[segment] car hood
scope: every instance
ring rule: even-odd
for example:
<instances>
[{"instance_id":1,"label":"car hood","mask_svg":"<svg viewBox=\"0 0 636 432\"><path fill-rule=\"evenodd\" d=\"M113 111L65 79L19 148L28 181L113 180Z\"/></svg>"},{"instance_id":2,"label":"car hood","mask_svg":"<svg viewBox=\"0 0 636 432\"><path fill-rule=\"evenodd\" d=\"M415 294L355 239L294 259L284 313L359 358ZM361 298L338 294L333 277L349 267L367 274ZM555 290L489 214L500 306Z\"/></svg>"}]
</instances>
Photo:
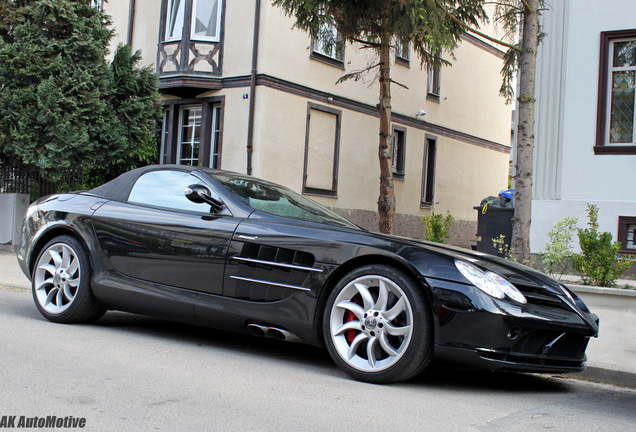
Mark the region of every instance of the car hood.
<instances>
[{"instance_id":1,"label":"car hood","mask_svg":"<svg viewBox=\"0 0 636 432\"><path fill-rule=\"evenodd\" d=\"M398 242L407 247L399 255L404 255L406 250L412 249L407 253L417 255L417 250L426 252L426 256L422 256L419 260L414 255L407 258L417 266L419 261L426 261L427 276L432 277L457 281L465 281L459 272L441 271L449 266L436 266L430 261L438 259L446 261L452 259L465 260L482 268L502 275L516 285L529 286L549 291L557 295L564 295L564 287L561 283L534 269L524 265L492 255L459 247L402 237L373 234L376 236L392 242Z\"/></svg>"}]
</instances>

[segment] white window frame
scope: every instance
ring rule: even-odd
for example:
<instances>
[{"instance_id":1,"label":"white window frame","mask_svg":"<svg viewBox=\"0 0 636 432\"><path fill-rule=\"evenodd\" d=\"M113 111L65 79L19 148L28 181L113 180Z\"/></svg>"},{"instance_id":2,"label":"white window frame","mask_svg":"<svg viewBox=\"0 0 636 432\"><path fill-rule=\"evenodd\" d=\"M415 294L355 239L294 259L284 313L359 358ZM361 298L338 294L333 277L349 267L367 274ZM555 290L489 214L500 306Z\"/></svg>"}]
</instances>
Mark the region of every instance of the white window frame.
<instances>
[{"instance_id":1,"label":"white window frame","mask_svg":"<svg viewBox=\"0 0 636 432\"><path fill-rule=\"evenodd\" d=\"M324 44L319 38L313 40L312 47L313 52L335 60L341 62L343 61L344 57L344 53L342 52L338 53L338 48L339 34L335 25L330 23L326 23L321 26L320 33L325 33L329 32L333 35L334 45L330 48L332 48L332 53L326 52Z\"/></svg>"},{"instance_id":2,"label":"white window frame","mask_svg":"<svg viewBox=\"0 0 636 432\"><path fill-rule=\"evenodd\" d=\"M410 62L410 44L409 40L404 43L399 38L395 38L396 59L401 60L405 62Z\"/></svg>"},{"instance_id":3,"label":"white window frame","mask_svg":"<svg viewBox=\"0 0 636 432\"><path fill-rule=\"evenodd\" d=\"M185 24L185 4L187 0L168 0L167 3L165 22L165 26L164 41L177 41L183 39L183 28ZM171 19L173 6L176 1L179 1L181 7L180 9L182 15L180 19L181 23L180 30L178 36L169 36L169 31L171 27L172 20ZM179 18L177 18L176 23L179 23Z\"/></svg>"},{"instance_id":4,"label":"white window frame","mask_svg":"<svg viewBox=\"0 0 636 432\"><path fill-rule=\"evenodd\" d=\"M192 11L190 19L191 26L191 30L190 39L194 41L215 42L219 42L220 40L221 17L222 11L223 0L217 0L216 23L215 31L215 35L211 36L199 36L195 34L195 22L197 7L200 0L193 0Z\"/></svg>"},{"instance_id":5,"label":"white window frame","mask_svg":"<svg viewBox=\"0 0 636 432\"><path fill-rule=\"evenodd\" d=\"M211 137L210 144L210 154L209 167L214 168L220 168L219 152L220 130L221 104L217 104L213 106L212 119Z\"/></svg>"},{"instance_id":6,"label":"white window frame","mask_svg":"<svg viewBox=\"0 0 636 432\"><path fill-rule=\"evenodd\" d=\"M440 96L440 67L430 65L428 71L428 77L427 94L438 97Z\"/></svg>"},{"instance_id":7,"label":"white window frame","mask_svg":"<svg viewBox=\"0 0 636 432\"><path fill-rule=\"evenodd\" d=\"M194 140L195 135L194 130L190 141L186 143L192 145L191 157L188 159L193 165L190 166L198 166L199 164L201 152L201 139L203 131L203 105L184 105L179 107L178 114L179 112L179 125L176 160L178 165L183 165L182 152L182 147L184 143L183 136L183 128L184 124L183 111L187 109L192 110L196 109L200 111L199 122L199 135L197 156L196 161L196 165L194 165Z\"/></svg>"},{"instance_id":8,"label":"white window frame","mask_svg":"<svg viewBox=\"0 0 636 432\"><path fill-rule=\"evenodd\" d=\"M210 36L197 35L195 32L195 25L196 13L199 2L206 0L167 0L167 4L165 20L164 42L181 41L184 37L184 28L189 21L190 26L190 40L204 42L220 42L222 14L224 0L217 0L216 20L215 29L215 34ZM178 14L175 18L174 26L171 26L172 20L173 7L177 1L179 2ZM193 2L190 11L190 17L186 16L186 3L189 1ZM170 36L170 31L171 27L177 28L180 23L180 28L174 35Z\"/></svg>"}]
</instances>

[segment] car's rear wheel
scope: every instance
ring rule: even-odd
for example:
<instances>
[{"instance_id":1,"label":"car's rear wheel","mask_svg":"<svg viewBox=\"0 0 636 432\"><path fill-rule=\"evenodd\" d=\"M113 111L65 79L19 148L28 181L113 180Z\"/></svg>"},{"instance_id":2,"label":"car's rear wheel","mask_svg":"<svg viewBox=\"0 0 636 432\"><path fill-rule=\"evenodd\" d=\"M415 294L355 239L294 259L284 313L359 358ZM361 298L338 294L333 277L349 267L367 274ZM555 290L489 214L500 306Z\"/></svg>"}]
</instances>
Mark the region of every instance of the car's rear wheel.
<instances>
[{"instance_id":1,"label":"car's rear wheel","mask_svg":"<svg viewBox=\"0 0 636 432\"><path fill-rule=\"evenodd\" d=\"M413 277L393 267L382 265L360 267L351 272L338 282L327 301L323 321L323 331L326 345L335 363L352 377L364 381L376 383L399 382L410 378L425 370L432 358L432 323L430 306L426 295Z\"/></svg>"},{"instance_id":2,"label":"car's rear wheel","mask_svg":"<svg viewBox=\"0 0 636 432\"><path fill-rule=\"evenodd\" d=\"M45 245L38 257L32 274L32 291L36 306L42 315L51 321L63 323L84 322L96 320L104 314L105 310L95 299L90 286L90 267L88 257L82 244L74 237L65 235L54 238Z\"/></svg>"}]
</instances>

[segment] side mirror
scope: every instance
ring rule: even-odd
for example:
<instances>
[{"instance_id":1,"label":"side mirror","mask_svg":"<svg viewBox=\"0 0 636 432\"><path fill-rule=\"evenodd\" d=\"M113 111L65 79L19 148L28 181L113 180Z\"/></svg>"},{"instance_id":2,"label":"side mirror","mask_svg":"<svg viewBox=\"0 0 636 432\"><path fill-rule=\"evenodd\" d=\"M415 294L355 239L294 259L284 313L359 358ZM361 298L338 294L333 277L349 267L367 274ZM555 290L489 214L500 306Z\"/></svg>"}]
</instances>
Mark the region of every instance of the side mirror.
<instances>
[{"instance_id":1,"label":"side mirror","mask_svg":"<svg viewBox=\"0 0 636 432\"><path fill-rule=\"evenodd\" d=\"M215 211L221 211L224 207L223 203L219 199L212 197L210 190L206 186L199 184L194 184L186 187L184 191L185 196L191 201L195 203L206 203L212 206Z\"/></svg>"}]
</instances>

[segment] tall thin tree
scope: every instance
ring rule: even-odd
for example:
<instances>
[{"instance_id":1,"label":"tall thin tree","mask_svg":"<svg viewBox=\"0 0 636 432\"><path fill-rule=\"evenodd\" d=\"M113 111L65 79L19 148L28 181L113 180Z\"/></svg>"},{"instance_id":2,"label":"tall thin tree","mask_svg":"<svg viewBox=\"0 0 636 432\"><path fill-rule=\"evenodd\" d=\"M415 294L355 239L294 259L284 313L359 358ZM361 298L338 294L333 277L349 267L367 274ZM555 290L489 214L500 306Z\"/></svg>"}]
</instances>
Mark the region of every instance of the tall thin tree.
<instances>
[{"instance_id":1,"label":"tall thin tree","mask_svg":"<svg viewBox=\"0 0 636 432\"><path fill-rule=\"evenodd\" d=\"M511 246L518 261L527 263L530 258L529 238L530 234L533 170L533 157L535 142L534 132L536 64L538 47L543 35L540 28L540 17L546 6L546 0L498 0L495 4L494 20L504 31L504 40L482 33L473 27L465 26L466 30L507 48L501 73L503 78L500 93L509 103L516 97L518 110L517 139L515 154L515 205ZM519 85L515 90L515 83Z\"/></svg>"},{"instance_id":2,"label":"tall thin tree","mask_svg":"<svg viewBox=\"0 0 636 432\"><path fill-rule=\"evenodd\" d=\"M379 85L379 102L377 106L380 119L378 155L380 166L380 191L378 200L379 230L383 233L393 233L396 208L392 168L391 84L395 81L391 78L391 50L395 48L395 41L409 43L425 67L436 67L450 63L436 54L441 50L450 56L468 27L476 28L486 16L483 6L485 0L273 0L273 4L282 7L287 14L296 18L295 26L308 32L328 48L342 49L340 44L351 43L358 44L375 52L375 60L366 68L346 74L338 82L361 79L365 74L374 73ZM336 27L340 39L335 39L333 31L324 31L329 26Z\"/></svg>"},{"instance_id":3,"label":"tall thin tree","mask_svg":"<svg viewBox=\"0 0 636 432\"><path fill-rule=\"evenodd\" d=\"M530 236L533 169L533 156L535 144L535 93L536 67L538 46L543 35L540 28L540 16L545 7L545 0L500 0L496 7L495 19L502 24L508 35L518 42L514 45L506 44L509 48L505 56L505 64L502 70L503 82L500 93L510 101L516 94L518 113L516 153L514 171L515 201L511 246L518 260L526 263L530 258L529 240ZM518 72L518 95L513 87L515 70Z\"/></svg>"}]
</instances>

